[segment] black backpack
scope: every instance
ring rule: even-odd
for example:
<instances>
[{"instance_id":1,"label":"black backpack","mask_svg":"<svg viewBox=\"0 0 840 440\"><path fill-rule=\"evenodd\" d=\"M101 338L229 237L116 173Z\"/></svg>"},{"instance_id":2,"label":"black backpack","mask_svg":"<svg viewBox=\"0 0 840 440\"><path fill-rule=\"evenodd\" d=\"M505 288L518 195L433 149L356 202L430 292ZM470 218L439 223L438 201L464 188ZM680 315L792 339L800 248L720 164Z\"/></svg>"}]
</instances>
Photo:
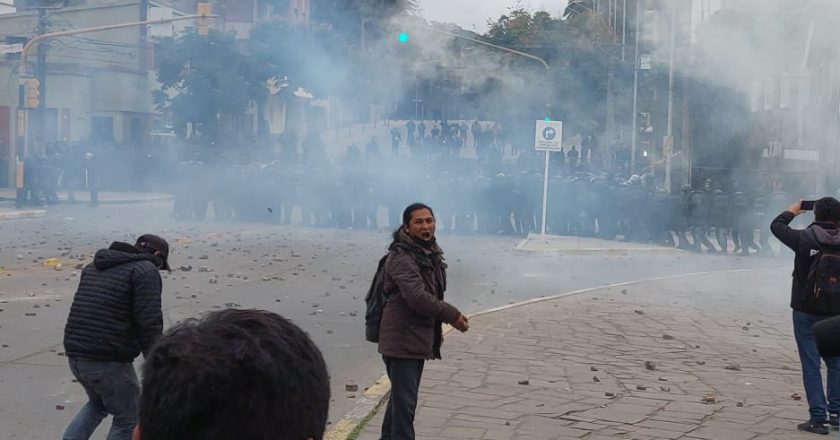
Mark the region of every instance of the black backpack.
<instances>
[{"instance_id":1,"label":"black backpack","mask_svg":"<svg viewBox=\"0 0 840 440\"><path fill-rule=\"evenodd\" d=\"M816 231L812 231L816 245L819 249L819 253L815 255L811 263L807 280L822 313L828 315L840 314L840 247L820 243Z\"/></svg>"},{"instance_id":2,"label":"black backpack","mask_svg":"<svg viewBox=\"0 0 840 440\"><path fill-rule=\"evenodd\" d=\"M385 265L388 255L388 253L379 260L378 266L367 294L365 297L366 308L365 319L365 337L367 341L378 344L380 324L387 297L384 287L385 273Z\"/></svg>"}]
</instances>

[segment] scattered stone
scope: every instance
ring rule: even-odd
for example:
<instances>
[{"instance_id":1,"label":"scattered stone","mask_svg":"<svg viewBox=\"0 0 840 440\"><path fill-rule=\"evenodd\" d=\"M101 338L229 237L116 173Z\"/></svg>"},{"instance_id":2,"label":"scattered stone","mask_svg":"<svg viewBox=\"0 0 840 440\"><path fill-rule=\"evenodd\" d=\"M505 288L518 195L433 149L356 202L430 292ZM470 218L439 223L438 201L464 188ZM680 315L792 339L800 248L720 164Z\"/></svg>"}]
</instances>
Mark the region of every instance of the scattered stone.
<instances>
[{"instance_id":1,"label":"scattered stone","mask_svg":"<svg viewBox=\"0 0 840 440\"><path fill-rule=\"evenodd\" d=\"M615 395L615 393L611 392L605 392L605 396L608 397L614 397Z\"/></svg>"},{"instance_id":2,"label":"scattered stone","mask_svg":"<svg viewBox=\"0 0 840 440\"><path fill-rule=\"evenodd\" d=\"M208 260L209 258L209 256L207 255L200 255L199 258L201 260Z\"/></svg>"},{"instance_id":3,"label":"scattered stone","mask_svg":"<svg viewBox=\"0 0 840 440\"><path fill-rule=\"evenodd\" d=\"M802 397L801 395L797 393L793 393L791 396L791 399L798 401L799 401L803 398Z\"/></svg>"},{"instance_id":4,"label":"scattered stone","mask_svg":"<svg viewBox=\"0 0 840 440\"><path fill-rule=\"evenodd\" d=\"M601 381L597 376L593 376L592 380L596 383L600 383Z\"/></svg>"},{"instance_id":5,"label":"scattered stone","mask_svg":"<svg viewBox=\"0 0 840 440\"><path fill-rule=\"evenodd\" d=\"M644 363L646 369L650 371L656 370L656 365L654 362L650 361L646 361L645 364Z\"/></svg>"},{"instance_id":6,"label":"scattered stone","mask_svg":"<svg viewBox=\"0 0 840 440\"><path fill-rule=\"evenodd\" d=\"M187 266L180 266L179 270L181 271L188 272L193 270L191 269L193 269L191 265Z\"/></svg>"},{"instance_id":7,"label":"scattered stone","mask_svg":"<svg viewBox=\"0 0 840 440\"><path fill-rule=\"evenodd\" d=\"M749 331L750 329L751 328L747 326L743 326L742 329L744 331Z\"/></svg>"},{"instance_id":8,"label":"scattered stone","mask_svg":"<svg viewBox=\"0 0 840 440\"><path fill-rule=\"evenodd\" d=\"M65 408L65 406L63 405L57 405L56 404L55 409L61 411L59 410L64 410Z\"/></svg>"},{"instance_id":9,"label":"scattered stone","mask_svg":"<svg viewBox=\"0 0 840 440\"><path fill-rule=\"evenodd\" d=\"M349 383L345 385L345 390L348 392L358 392L359 386L356 384Z\"/></svg>"},{"instance_id":10,"label":"scattered stone","mask_svg":"<svg viewBox=\"0 0 840 440\"><path fill-rule=\"evenodd\" d=\"M32 317L37 316L37 314L35 313L25 313L25 316Z\"/></svg>"},{"instance_id":11,"label":"scattered stone","mask_svg":"<svg viewBox=\"0 0 840 440\"><path fill-rule=\"evenodd\" d=\"M328 329L327 331L326 329L326 333L328 334L332 334L334 333L333 330Z\"/></svg>"},{"instance_id":12,"label":"scattered stone","mask_svg":"<svg viewBox=\"0 0 840 440\"><path fill-rule=\"evenodd\" d=\"M657 379L660 381L668 381L668 378L663 376L661 376Z\"/></svg>"},{"instance_id":13,"label":"scattered stone","mask_svg":"<svg viewBox=\"0 0 840 440\"><path fill-rule=\"evenodd\" d=\"M201 266L198 270L198 272L202 273L206 273L210 272L209 268L206 266Z\"/></svg>"},{"instance_id":14,"label":"scattered stone","mask_svg":"<svg viewBox=\"0 0 840 440\"><path fill-rule=\"evenodd\" d=\"M357 315L357 312L351 312L350 311L349 316L354 317L358 316Z\"/></svg>"},{"instance_id":15,"label":"scattered stone","mask_svg":"<svg viewBox=\"0 0 840 440\"><path fill-rule=\"evenodd\" d=\"M744 407L744 403L742 402L737 402L736 405L738 407Z\"/></svg>"},{"instance_id":16,"label":"scattered stone","mask_svg":"<svg viewBox=\"0 0 840 440\"><path fill-rule=\"evenodd\" d=\"M708 396L704 396L701 400L702 403L707 404L713 404L717 402L717 400L715 396L711 395L706 395Z\"/></svg>"},{"instance_id":17,"label":"scattered stone","mask_svg":"<svg viewBox=\"0 0 840 440\"><path fill-rule=\"evenodd\" d=\"M672 389L668 386L660 386L660 390L664 392L670 392L671 390Z\"/></svg>"},{"instance_id":18,"label":"scattered stone","mask_svg":"<svg viewBox=\"0 0 840 440\"><path fill-rule=\"evenodd\" d=\"M674 337L668 334L663 334L662 337L662 339L667 340L673 340L674 338Z\"/></svg>"},{"instance_id":19,"label":"scattered stone","mask_svg":"<svg viewBox=\"0 0 840 440\"><path fill-rule=\"evenodd\" d=\"M648 387L641 385L637 385L636 388L637 390L641 391L645 391L649 388Z\"/></svg>"},{"instance_id":20,"label":"scattered stone","mask_svg":"<svg viewBox=\"0 0 840 440\"><path fill-rule=\"evenodd\" d=\"M347 398L354 399L356 398L356 395L352 393L348 393L347 396Z\"/></svg>"},{"instance_id":21,"label":"scattered stone","mask_svg":"<svg viewBox=\"0 0 840 440\"><path fill-rule=\"evenodd\" d=\"M697 361L697 365L706 365L706 362L701 360L702 361Z\"/></svg>"},{"instance_id":22,"label":"scattered stone","mask_svg":"<svg viewBox=\"0 0 840 440\"><path fill-rule=\"evenodd\" d=\"M210 277L208 281L209 281L209 284L216 284L218 283L218 279L214 277Z\"/></svg>"},{"instance_id":23,"label":"scattered stone","mask_svg":"<svg viewBox=\"0 0 840 440\"><path fill-rule=\"evenodd\" d=\"M788 365L783 365L782 368L783 370L787 370L788 371L792 370L791 367L787 366Z\"/></svg>"},{"instance_id":24,"label":"scattered stone","mask_svg":"<svg viewBox=\"0 0 840 440\"><path fill-rule=\"evenodd\" d=\"M596 372L599 371L597 367L593 366L591 366L590 369L590 371Z\"/></svg>"},{"instance_id":25,"label":"scattered stone","mask_svg":"<svg viewBox=\"0 0 840 440\"><path fill-rule=\"evenodd\" d=\"M732 363L724 367L724 369L728 370L737 371L741 371L741 367L738 364Z\"/></svg>"},{"instance_id":26,"label":"scattered stone","mask_svg":"<svg viewBox=\"0 0 840 440\"><path fill-rule=\"evenodd\" d=\"M640 310L634 310L634 314L635 313L639 315L644 315L645 313L644 311Z\"/></svg>"},{"instance_id":27,"label":"scattered stone","mask_svg":"<svg viewBox=\"0 0 840 440\"><path fill-rule=\"evenodd\" d=\"M521 380L517 382L519 383L517 384L522 385L530 385L530 381L528 380Z\"/></svg>"},{"instance_id":28,"label":"scattered stone","mask_svg":"<svg viewBox=\"0 0 840 440\"><path fill-rule=\"evenodd\" d=\"M628 293L627 289L623 289L622 288L621 293L627 295L625 294L629 294Z\"/></svg>"}]
</instances>

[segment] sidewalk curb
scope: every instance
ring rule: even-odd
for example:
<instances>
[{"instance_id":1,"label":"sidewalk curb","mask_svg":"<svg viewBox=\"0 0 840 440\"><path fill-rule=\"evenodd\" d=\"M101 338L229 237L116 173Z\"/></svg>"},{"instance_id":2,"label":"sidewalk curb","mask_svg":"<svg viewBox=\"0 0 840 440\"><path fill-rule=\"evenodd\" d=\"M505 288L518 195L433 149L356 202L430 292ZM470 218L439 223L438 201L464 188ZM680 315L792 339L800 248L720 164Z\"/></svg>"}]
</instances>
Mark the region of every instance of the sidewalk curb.
<instances>
[{"instance_id":1,"label":"sidewalk curb","mask_svg":"<svg viewBox=\"0 0 840 440\"><path fill-rule=\"evenodd\" d=\"M170 195L168 196L156 197L152 198L136 199L110 200L99 200L98 205L129 205L149 203L169 202L174 200L174 196ZM63 200L59 200L58 205L85 205L89 204L89 200L82 200L70 201L65 199ZM16 198L0 197L0 202L12 202L16 201Z\"/></svg>"},{"instance_id":2,"label":"sidewalk curb","mask_svg":"<svg viewBox=\"0 0 840 440\"><path fill-rule=\"evenodd\" d=\"M370 417L374 415L378 412L380 406L385 403L390 394L390 382L386 374L381 377L372 386L367 389L351 410L340 419L325 435L324 440L345 440L360 426Z\"/></svg>"},{"instance_id":3,"label":"sidewalk curb","mask_svg":"<svg viewBox=\"0 0 840 440\"><path fill-rule=\"evenodd\" d=\"M44 217L48 211L44 210L19 210L17 211L8 212L4 213L0 212L0 221L7 220L26 219L30 219Z\"/></svg>"},{"instance_id":4,"label":"sidewalk curb","mask_svg":"<svg viewBox=\"0 0 840 440\"><path fill-rule=\"evenodd\" d=\"M611 255L623 255L629 253L672 254L684 254L688 252L677 248L649 246L651 247L628 247L586 248L564 249L526 249L531 240L539 240L539 236L533 237L529 236L518 243L515 248L516 251L526 253L537 253L545 255L565 255L574 256L598 254Z\"/></svg>"},{"instance_id":5,"label":"sidewalk curb","mask_svg":"<svg viewBox=\"0 0 840 440\"><path fill-rule=\"evenodd\" d=\"M387 375L383 375L377 382L366 391L364 397L326 433L325 440L346 440L351 433L377 413L379 408L390 395L390 384ZM651 282L663 281L721 273L736 273L749 272L769 269L765 268L733 269L699 272L650 278L581 289L550 296L541 297L514 303L470 314L469 319L532 304L560 299L606 289L622 287ZM444 324L444 335L448 334L452 328Z\"/></svg>"}]
</instances>

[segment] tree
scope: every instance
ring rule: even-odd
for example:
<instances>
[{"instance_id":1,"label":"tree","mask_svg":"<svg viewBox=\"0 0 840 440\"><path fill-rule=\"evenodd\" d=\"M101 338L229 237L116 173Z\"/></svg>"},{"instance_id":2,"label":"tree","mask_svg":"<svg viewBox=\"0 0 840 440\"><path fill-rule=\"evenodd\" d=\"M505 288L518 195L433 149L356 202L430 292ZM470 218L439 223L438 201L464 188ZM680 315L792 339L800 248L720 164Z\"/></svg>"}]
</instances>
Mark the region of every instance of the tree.
<instances>
[{"instance_id":1,"label":"tree","mask_svg":"<svg viewBox=\"0 0 840 440\"><path fill-rule=\"evenodd\" d=\"M595 13L595 0L569 0L568 4L564 11L563 17L568 20L574 20L582 16Z\"/></svg>"},{"instance_id":2,"label":"tree","mask_svg":"<svg viewBox=\"0 0 840 440\"><path fill-rule=\"evenodd\" d=\"M314 21L320 24L325 24L334 29L350 46L361 47L362 34L369 41L381 38L384 34L388 20L396 16L414 14L418 8L418 0L313 0L312 12Z\"/></svg>"},{"instance_id":3,"label":"tree","mask_svg":"<svg viewBox=\"0 0 840 440\"><path fill-rule=\"evenodd\" d=\"M233 36L214 30L206 37L198 36L193 29L178 36L160 38L156 43L157 78L162 88L152 94L158 111L170 114L177 127L181 128L181 135L186 136L184 129L189 122L194 126L193 138L203 145L211 145L219 142L221 117L236 117L245 114L250 96L242 91L254 88L253 76L248 73L248 64L237 46Z\"/></svg>"}]
</instances>

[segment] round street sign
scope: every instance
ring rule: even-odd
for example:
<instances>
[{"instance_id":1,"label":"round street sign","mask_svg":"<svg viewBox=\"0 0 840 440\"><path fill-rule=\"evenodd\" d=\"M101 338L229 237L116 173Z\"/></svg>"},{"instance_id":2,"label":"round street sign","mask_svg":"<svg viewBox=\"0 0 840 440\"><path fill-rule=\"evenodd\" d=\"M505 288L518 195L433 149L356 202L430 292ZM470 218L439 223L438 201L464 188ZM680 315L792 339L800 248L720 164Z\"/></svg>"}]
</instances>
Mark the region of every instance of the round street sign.
<instances>
[{"instance_id":1,"label":"round street sign","mask_svg":"<svg viewBox=\"0 0 840 440\"><path fill-rule=\"evenodd\" d=\"M542 135L544 139L549 141L553 140L556 136L556 130L552 127L547 127L543 130Z\"/></svg>"}]
</instances>

